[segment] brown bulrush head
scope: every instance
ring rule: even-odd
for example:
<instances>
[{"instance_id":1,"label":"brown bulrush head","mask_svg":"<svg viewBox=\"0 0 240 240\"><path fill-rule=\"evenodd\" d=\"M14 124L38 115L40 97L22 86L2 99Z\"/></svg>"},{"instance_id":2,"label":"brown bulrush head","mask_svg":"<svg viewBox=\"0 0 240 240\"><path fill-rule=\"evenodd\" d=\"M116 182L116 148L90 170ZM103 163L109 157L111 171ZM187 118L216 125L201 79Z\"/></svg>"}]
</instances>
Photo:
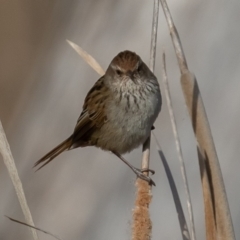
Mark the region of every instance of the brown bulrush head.
<instances>
[{"instance_id":1,"label":"brown bulrush head","mask_svg":"<svg viewBox=\"0 0 240 240\"><path fill-rule=\"evenodd\" d=\"M143 179L137 179L136 183L137 191L136 195L135 208L133 209L133 213L132 234L132 240L150 240L151 238L152 223L150 218L149 207L152 197L151 191L151 187L146 183L148 182L141 180Z\"/></svg>"}]
</instances>

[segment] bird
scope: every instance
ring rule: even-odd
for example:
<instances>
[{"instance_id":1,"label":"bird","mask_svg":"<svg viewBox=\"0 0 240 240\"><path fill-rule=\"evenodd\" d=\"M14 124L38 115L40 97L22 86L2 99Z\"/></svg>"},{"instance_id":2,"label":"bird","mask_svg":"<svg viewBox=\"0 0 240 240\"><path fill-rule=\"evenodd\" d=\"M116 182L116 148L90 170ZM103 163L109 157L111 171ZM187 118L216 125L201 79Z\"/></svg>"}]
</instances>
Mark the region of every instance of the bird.
<instances>
[{"instance_id":1,"label":"bird","mask_svg":"<svg viewBox=\"0 0 240 240\"><path fill-rule=\"evenodd\" d=\"M105 74L96 82L87 94L83 105L82 110L72 134L65 140L36 162L34 167L38 166L37 171L50 162L60 154L65 151L81 147L94 146L103 150L111 152L115 155L131 168L138 178L145 180L151 185L155 185L152 179L142 172L149 172L154 173L154 171L149 169L139 169L130 164L122 155L129 152L138 147L145 142L150 135L154 123L161 109L162 101L160 89L158 81L155 75L135 52L125 50L116 55L111 62L108 67Z\"/></svg>"}]
</instances>

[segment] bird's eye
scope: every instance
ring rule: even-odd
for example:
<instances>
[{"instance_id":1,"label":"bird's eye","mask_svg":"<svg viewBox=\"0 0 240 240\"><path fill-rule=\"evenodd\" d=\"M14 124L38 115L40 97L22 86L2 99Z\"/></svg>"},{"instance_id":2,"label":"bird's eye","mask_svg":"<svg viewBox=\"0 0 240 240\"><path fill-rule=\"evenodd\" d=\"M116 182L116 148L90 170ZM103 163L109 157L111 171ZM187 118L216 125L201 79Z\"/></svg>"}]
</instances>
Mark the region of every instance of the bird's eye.
<instances>
[{"instance_id":1,"label":"bird's eye","mask_svg":"<svg viewBox=\"0 0 240 240\"><path fill-rule=\"evenodd\" d=\"M122 73L122 71L118 70L116 70L116 73L119 75L123 74Z\"/></svg>"}]
</instances>

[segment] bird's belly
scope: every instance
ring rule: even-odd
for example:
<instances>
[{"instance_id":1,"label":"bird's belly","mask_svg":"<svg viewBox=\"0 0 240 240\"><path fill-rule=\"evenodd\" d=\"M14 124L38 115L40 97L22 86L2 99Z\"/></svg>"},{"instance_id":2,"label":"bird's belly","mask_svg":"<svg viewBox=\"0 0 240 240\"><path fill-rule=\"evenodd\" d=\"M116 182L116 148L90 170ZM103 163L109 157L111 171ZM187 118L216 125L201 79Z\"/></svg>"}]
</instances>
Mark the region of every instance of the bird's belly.
<instances>
[{"instance_id":1,"label":"bird's belly","mask_svg":"<svg viewBox=\"0 0 240 240\"><path fill-rule=\"evenodd\" d=\"M150 132L151 127L146 127L144 128L141 126L143 122L138 119L136 119L135 123L132 122L125 119L123 119L122 123L119 123L117 127L116 124L114 124L106 126L106 128L103 132L107 134L102 135L101 140L101 148L106 150L115 151L121 154L128 152L129 152L144 142L148 136Z\"/></svg>"},{"instance_id":2,"label":"bird's belly","mask_svg":"<svg viewBox=\"0 0 240 240\"><path fill-rule=\"evenodd\" d=\"M152 98L154 99L149 98L149 101L138 101L138 104L131 103L130 105L123 101L119 105L112 107L108 113L110 114L109 118L111 121L102 128L104 135L101 142L101 148L107 150L116 151L121 154L129 152L140 145L144 143L144 142L150 134L151 128L160 110L161 102L157 97Z\"/></svg>"}]
</instances>

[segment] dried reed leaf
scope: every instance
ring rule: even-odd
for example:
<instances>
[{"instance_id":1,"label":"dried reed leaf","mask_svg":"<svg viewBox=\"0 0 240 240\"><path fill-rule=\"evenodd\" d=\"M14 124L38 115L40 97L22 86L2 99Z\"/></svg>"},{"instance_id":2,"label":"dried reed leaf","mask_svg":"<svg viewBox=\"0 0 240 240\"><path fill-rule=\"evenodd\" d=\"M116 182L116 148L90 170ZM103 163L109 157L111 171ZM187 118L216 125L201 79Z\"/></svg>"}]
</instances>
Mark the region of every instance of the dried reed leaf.
<instances>
[{"instance_id":1,"label":"dried reed leaf","mask_svg":"<svg viewBox=\"0 0 240 240\"><path fill-rule=\"evenodd\" d=\"M74 43L68 40L66 40L71 47L81 56L84 60L85 61L101 76L105 74L105 71L103 69L95 59L89 54L81 48L81 47Z\"/></svg>"},{"instance_id":2,"label":"dried reed leaf","mask_svg":"<svg viewBox=\"0 0 240 240\"><path fill-rule=\"evenodd\" d=\"M28 227L39 231L51 236L55 238L55 239L62 240L62 239L51 233L47 231L31 225L21 221L14 219L10 217L6 216L8 219L12 221Z\"/></svg>"},{"instance_id":3,"label":"dried reed leaf","mask_svg":"<svg viewBox=\"0 0 240 240\"><path fill-rule=\"evenodd\" d=\"M173 109L170 92L166 67L166 64L165 53L163 53L163 59L162 57L163 67L162 66L163 74L163 82L167 105L168 107L170 118L173 132L177 151L180 164L180 167L184 184L187 198L187 204L190 222L191 229L192 233L192 239L196 239L195 233L195 229L193 213L192 204L188 183L185 165L182 152L179 136L178 135L176 122L174 114Z\"/></svg>"},{"instance_id":4,"label":"dried reed leaf","mask_svg":"<svg viewBox=\"0 0 240 240\"><path fill-rule=\"evenodd\" d=\"M221 171L215 147L210 128L204 106L195 76L188 69L187 63L183 49L178 32L175 26L167 4L166 0L160 0L169 29L181 73L181 83L186 103L192 123L193 129L198 143L199 157L200 166L202 177L208 176L202 180L202 185L204 197L204 203L209 203L210 198L212 202L212 207L208 206L205 206L205 216L209 216L206 210L212 208L214 212L214 219L216 228L212 230L212 221L206 221L205 224L210 224L210 226L206 226L206 230L211 232L206 232L207 240L211 240L213 235L217 236L219 239L234 240L235 236L225 188ZM211 192L207 191L204 187L208 188L208 186L211 186ZM215 234L211 233L216 230ZM205 184L207 180L208 184Z\"/></svg>"},{"instance_id":5,"label":"dried reed leaf","mask_svg":"<svg viewBox=\"0 0 240 240\"><path fill-rule=\"evenodd\" d=\"M10 177L14 186L20 205L27 223L34 226L34 224L30 210L28 206L24 192L21 181L19 177L17 169L11 152L10 147L5 134L1 121L0 122L0 153L2 154L4 163L8 171ZM38 240L38 237L36 232L35 229L31 229L32 235L34 240Z\"/></svg>"}]
</instances>

